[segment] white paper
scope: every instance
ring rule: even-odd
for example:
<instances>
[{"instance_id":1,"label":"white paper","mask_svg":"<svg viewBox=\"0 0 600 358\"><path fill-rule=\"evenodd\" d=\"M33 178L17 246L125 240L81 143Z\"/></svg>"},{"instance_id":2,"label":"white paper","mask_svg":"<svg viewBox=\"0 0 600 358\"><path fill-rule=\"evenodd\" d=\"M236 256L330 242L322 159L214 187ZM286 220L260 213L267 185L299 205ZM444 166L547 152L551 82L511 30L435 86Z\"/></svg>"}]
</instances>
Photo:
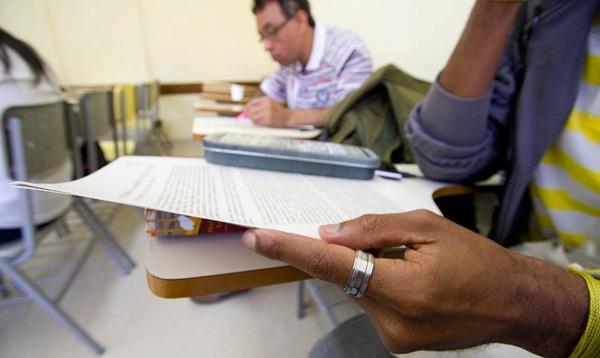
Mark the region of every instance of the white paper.
<instances>
[{"instance_id":1,"label":"white paper","mask_svg":"<svg viewBox=\"0 0 600 358\"><path fill-rule=\"evenodd\" d=\"M335 223L369 213L392 213L421 208L439 212L431 197L432 192L441 185L418 179L393 181L377 178L367 181L273 172L208 164L204 159L138 156L125 156L84 178L67 183L47 184L16 182L12 184L17 187L50 191L209 219L250 227L269 228L315 237L319 225Z\"/></svg>"},{"instance_id":2,"label":"white paper","mask_svg":"<svg viewBox=\"0 0 600 358\"><path fill-rule=\"evenodd\" d=\"M310 126L295 128L287 128L269 127L256 125L249 119L242 119L222 117L196 117L194 121L192 130L194 135L204 136L218 133L247 134L263 136L280 137L303 139L308 139L315 138L321 134L322 130Z\"/></svg>"}]
</instances>

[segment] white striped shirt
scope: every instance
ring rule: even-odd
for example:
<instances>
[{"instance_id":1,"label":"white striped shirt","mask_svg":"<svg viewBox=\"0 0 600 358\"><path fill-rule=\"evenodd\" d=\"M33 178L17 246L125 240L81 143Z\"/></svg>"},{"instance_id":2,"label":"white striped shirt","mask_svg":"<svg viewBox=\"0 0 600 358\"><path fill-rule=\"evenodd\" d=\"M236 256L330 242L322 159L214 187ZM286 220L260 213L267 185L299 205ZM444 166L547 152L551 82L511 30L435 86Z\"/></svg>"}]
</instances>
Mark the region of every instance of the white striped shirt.
<instances>
[{"instance_id":1,"label":"white striped shirt","mask_svg":"<svg viewBox=\"0 0 600 358\"><path fill-rule=\"evenodd\" d=\"M322 108L329 107L342 100L351 92L358 88L373 71L371 57L364 43L353 33L316 23L310 59L305 67L299 62L287 66L283 66L276 72L264 80L260 87L262 92L280 102L287 102L288 107L293 109Z\"/></svg>"},{"instance_id":2,"label":"white striped shirt","mask_svg":"<svg viewBox=\"0 0 600 358\"><path fill-rule=\"evenodd\" d=\"M600 23L598 15L589 36L588 53L579 87L576 102L562 132L553 144L548 149L534 174L531 186L531 191L535 216L534 225L530 234L534 237L559 241L568 248L582 250L586 255L598 257L600 252Z\"/></svg>"}]
</instances>

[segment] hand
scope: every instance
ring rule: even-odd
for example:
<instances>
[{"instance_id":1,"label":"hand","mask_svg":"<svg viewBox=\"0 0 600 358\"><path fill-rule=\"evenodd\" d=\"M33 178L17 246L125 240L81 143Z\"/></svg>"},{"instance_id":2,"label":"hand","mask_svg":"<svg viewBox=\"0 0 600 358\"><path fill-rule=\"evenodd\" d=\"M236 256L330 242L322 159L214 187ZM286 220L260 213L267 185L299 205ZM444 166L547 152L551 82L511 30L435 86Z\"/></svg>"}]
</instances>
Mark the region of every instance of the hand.
<instances>
[{"instance_id":1,"label":"hand","mask_svg":"<svg viewBox=\"0 0 600 358\"><path fill-rule=\"evenodd\" d=\"M262 96L250 100L246 107L246 110L250 119L256 124L265 126L282 127L288 126L288 117L289 117L287 109L281 104L270 97L266 96Z\"/></svg>"},{"instance_id":2,"label":"hand","mask_svg":"<svg viewBox=\"0 0 600 358\"><path fill-rule=\"evenodd\" d=\"M538 354L550 356L565 356L574 348L585 326L587 319L587 289L583 279L573 274L535 259L512 252L487 239L432 213L422 210L402 214L384 215L368 215L336 225L330 225L319 228L323 241L270 230L252 230L245 233L242 239L247 246L268 257L286 262L315 277L344 287L353 265L355 249L365 250L407 245L403 260L377 258L365 297L357 300L375 326L383 342L391 351L399 353L425 349L444 350L463 348L491 342L515 344Z\"/></svg>"}]
</instances>

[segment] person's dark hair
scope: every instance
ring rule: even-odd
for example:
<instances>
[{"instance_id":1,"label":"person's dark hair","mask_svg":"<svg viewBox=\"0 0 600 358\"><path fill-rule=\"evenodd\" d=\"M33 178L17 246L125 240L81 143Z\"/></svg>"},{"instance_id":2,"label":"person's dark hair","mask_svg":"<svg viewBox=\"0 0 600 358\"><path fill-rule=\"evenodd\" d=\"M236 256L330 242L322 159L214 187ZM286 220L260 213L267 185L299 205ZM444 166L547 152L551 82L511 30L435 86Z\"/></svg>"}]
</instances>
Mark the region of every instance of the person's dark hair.
<instances>
[{"instance_id":1,"label":"person's dark hair","mask_svg":"<svg viewBox=\"0 0 600 358\"><path fill-rule=\"evenodd\" d=\"M252 9L253 13L256 14L264 8L268 3L273 2L277 2L282 10L287 19L291 18L299 10L305 11L308 17L308 22L311 27L315 27L315 21L312 15L310 10L310 6L307 0L255 0Z\"/></svg>"},{"instance_id":2,"label":"person's dark hair","mask_svg":"<svg viewBox=\"0 0 600 358\"><path fill-rule=\"evenodd\" d=\"M12 65L8 52L8 48L14 50L28 65L35 78L35 84L39 84L42 77L46 76L46 72L44 62L37 52L29 45L23 41L16 38L1 28L0 29L0 61L4 68L5 73L10 74Z\"/></svg>"}]
</instances>

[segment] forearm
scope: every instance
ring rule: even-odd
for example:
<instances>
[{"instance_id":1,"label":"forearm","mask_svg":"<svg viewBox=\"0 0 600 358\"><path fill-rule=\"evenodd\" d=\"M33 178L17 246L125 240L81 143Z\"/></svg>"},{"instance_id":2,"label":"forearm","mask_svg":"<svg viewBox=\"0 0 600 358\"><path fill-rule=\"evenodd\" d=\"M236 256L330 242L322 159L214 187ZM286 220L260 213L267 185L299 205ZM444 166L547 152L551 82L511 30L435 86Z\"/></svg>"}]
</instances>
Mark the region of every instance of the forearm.
<instances>
[{"instance_id":1,"label":"forearm","mask_svg":"<svg viewBox=\"0 0 600 358\"><path fill-rule=\"evenodd\" d=\"M424 101L413 109L405 130L406 136L411 146L415 160L425 175L433 179L465 183L483 179L489 174L495 170L497 151L494 144L494 137L488 124L488 115L490 108L490 96L483 96L478 99L467 100L454 97L435 83Z\"/></svg>"},{"instance_id":2,"label":"forearm","mask_svg":"<svg viewBox=\"0 0 600 358\"><path fill-rule=\"evenodd\" d=\"M514 95L515 88L504 84L514 83L511 60L504 55L512 26L521 4L489 3L483 0L479 0L474 7L467 25L447 65L423 102L413 110L406 131L417 161L426 175L437 179L464 182L484 178L496 169L498 150L496 146L496 133L490 124L494 121L498 123L505 121L504 112L508 112L507 99ZM492 91L495 80L503 84Z\"/></svg>"},{"instance_id":3,"label":"forearm","mask_svg":"<svg viewBox=\"0 0 600 358\"><path fill-rule=\"evenodd\" d=\"M314 109L287 109L287 126L313 125L319 127L323 127L328 109L329 108L316 108Z\"/></svg>"},{"instance_id":4,"label":"forearm","mask_svg":"<svg viewBox=\"0 0 600 358\"><path fill-rule=\"evenodd\" d=\"M516 345L545 357L566 357L573 351L585 329L589 310L589 295L585 281L580 276L533 258L517 254L516 267L518 271L515 280L514 290L506 297L518 306L519 317L510 330L508 335L498 340L501 342Z\"/></svg>"},{"instance_id":5,"label":"forearm","mask_svg":"<svg viewBox=\"0 0 600 358\"><path fill-rule=\"evenodd\" d=\"M457 45L439 79L440 84L448 91L456 96L469 98L482 96L490 90L496 72L500 64L502 56L505 50L513 23L522 3L491 2L486 0L478 0L472 11L467 24Z\"/></svg>"},{"instance_id":6,"label":"forearm","mask_svg":"<svg viewBox=\"0 0 600 358\"><path fill-rule=\"evenodd\" d=\"M256 98L261 97L267 95L259 88L261 87L257 87L250 95L249 97L252 98Z\"/></svg>"}]
</instances>

